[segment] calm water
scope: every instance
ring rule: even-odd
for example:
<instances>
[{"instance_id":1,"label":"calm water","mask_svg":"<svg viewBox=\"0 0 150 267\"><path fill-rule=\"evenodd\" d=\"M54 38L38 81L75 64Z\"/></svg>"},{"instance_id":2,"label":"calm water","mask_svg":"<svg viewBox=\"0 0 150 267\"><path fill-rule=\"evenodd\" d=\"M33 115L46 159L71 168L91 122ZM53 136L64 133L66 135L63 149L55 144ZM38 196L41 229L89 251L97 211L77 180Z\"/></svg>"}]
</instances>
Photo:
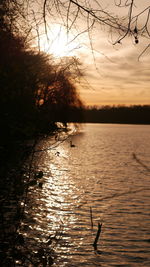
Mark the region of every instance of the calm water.
<instances>
[{"instance_id":1,"label":"calm water","mask_svg":"<svg viewBox=\"0 0 150 267\"><path fill-rule=\"evenodd\" d=\"M37 149L44 149L50 146L51 149L36 153L34 159L34 165L36 169L44 172L42 188L34 186L30 188L26 210L26 215L28 219L28 226L24 227L29 244L32 250L32 239L42 242L46 242L48 235L55 236L54 249L56 253L57 257L53 266L64 267L79 266L100 266L104 267L115 266L133 266L137 267L150 266L150 173L132 157L134 152L138 159L150 168L150 126L128 125L94 124L88 124L81 127L80 132L73 135L68 139L57 146L52 145L53 140L49 138L44 140L38 145ZM96 235L98 222L102 223L102 230L100 238L98 242L98 251L94 251L92 244ZM94 228L92 230L91 226L90 207L92 210ZM75 145L75 147L70 147L70 139Z\"/></svg>"}]
</instances>

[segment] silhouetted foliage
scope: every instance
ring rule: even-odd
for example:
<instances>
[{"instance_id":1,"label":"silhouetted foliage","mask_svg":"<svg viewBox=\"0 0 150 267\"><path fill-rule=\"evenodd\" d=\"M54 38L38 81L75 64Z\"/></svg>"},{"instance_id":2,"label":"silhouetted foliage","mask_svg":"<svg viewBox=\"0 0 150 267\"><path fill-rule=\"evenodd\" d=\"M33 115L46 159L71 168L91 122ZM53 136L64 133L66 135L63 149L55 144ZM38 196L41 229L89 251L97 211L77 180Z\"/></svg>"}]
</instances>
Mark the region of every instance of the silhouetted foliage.
<instances>
[{"instance_id":1,"label":"silhouetted foliage","mask_svg":"<svg viewBox=\"0 0 150 267\"><path fill-rule=\"evenodd\" d=\"M1 54L0 69L0 122L1 126L0 141L1 144L11 141L33 137L39 133L44 133L54 129L56 121L67 122L68 118L69 109L77 106L81 106L82 104L77 93L76 88L71 81L71 77L74 77L74 72L73 67L74 61L77 65L78 63L76 59L72 59L66 60L66 65L57 66L54 62L53 58L43 53L39 53L32 50L27 46L25 32L21 36L18 30L18 21L21 23L21 15L24 19L24 8L20 2L12 1L2 0L0 6L0 50Z\"/></svg>"},{"instance_id":2,"label":"silhouetted foliage","mask_svg":"<svg viewBox=\"0 0 150 267\"><path fill-rule=\"evenodd\" d=\"M75 87L61 71L60 71L57 76L53 83L49 86L48 84L46 89L41 97L43 101L43 103L40 108L42 116L43 117L44 117L49 114L51 117L51 121L54 122L59 121L64 123L65 124L71 120L72 122L72 118L71 114L73 109L76 109L82 107L82 104L79 98Z\"/></svg>"},{"instance_id":3,"label":"silhouetted foliage","mask_svg":"<svg viewBox=\"0 0 150 267\"><path fill-rule=\"evenodd\" d=\"M56 66L53 64L51 59L47 55L40 53L40 54L27 50L24 46L21 38L17 38L1 31L0 34L3 38L3 42L0 41L0 48L2 55L0 65L1 84L0 97L1 101L0 110L0 121L3 132L2 140L6 139L6 143L11 138L20 138L29 137L45 129L50 130L49 124L55 124L55 122L60 121L66 123L68 119L69 109L74 107L83 106L76 91L76 88L63 71L57 70Z\"/></svg>"}]
</instances>

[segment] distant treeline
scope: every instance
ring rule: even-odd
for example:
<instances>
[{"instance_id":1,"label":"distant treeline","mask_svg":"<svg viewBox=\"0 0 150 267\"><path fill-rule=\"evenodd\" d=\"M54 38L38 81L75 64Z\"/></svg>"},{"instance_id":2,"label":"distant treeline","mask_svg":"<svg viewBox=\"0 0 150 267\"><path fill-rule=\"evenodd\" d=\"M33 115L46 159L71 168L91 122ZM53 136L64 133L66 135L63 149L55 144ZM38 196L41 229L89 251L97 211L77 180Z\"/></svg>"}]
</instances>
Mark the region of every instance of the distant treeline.
<instances>
[{"instance_id":1,"label":"distant treeline","mask_svg":"<svg viewBox=\"0 0 150 267\"><path fill-rule=\"evenodd\" d=\"M132 106L112 106L94 107L90 107L84 108L83 112L82 119L83 122L100 123L114 123L133 124L150 124L150 105L134 105Z\"/></svg>"}]
</instances>

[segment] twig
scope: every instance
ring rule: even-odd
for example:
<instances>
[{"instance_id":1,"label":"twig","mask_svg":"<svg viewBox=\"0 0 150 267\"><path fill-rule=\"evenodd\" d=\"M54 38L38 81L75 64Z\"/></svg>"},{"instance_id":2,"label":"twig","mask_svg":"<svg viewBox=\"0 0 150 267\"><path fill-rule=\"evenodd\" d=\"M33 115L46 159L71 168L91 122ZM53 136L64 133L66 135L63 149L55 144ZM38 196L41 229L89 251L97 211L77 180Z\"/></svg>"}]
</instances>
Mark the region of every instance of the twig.
<instances>
[{"instance_id":1,"label":"twig","mask_svg":"<svg viewBox=\"0 0 150 267\"><path fill-rule=\"evenodd\" d=\"M150 168L146 165L139 159L137 157L135 153L131 154L133 155L133 157L136 161L138 163L146 170L149 172L150 172Z\"/></svg>"},{"instance_id":2,"label":"twig","mask_svg":"<svg viewBox=\"0 0 150 267\"><path fill-rule=\"evenodd\" d=\"M92 212L92 208L90 206L90 213L91 225L92 230L93 228L93 219Z\"/></svg>"},{"instance_id":3,"label":"twig","mask_svg":"<svg viewBox=\"0 0 150 267\"><path fill-rule=\"evenodd\" d=\"M99 222L98 224L98 228L95 240L93 244L94 250L97 250L97 243L101 232L102 223L100 224Z\"/></svg>"}]
</instances>

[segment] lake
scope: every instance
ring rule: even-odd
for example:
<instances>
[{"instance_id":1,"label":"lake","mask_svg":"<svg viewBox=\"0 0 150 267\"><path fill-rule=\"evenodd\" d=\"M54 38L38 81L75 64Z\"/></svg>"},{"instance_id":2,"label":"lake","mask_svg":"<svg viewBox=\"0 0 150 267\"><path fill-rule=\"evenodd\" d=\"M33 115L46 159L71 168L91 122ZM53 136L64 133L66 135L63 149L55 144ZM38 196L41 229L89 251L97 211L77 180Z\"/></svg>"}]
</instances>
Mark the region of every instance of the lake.
<instances>
[{"instance_id":1,"label":"lake","mask_svg":"<svg viewBox=\"0 0 150 267\"><path fill-rule=\"evenodd\" d=\"M64 267L98 266L107 267L114 266L139 267L150 266L150 169L150 129L149 125L94 124L83 124L77 132L72 133L70 137L66 139L61 134L57 138L57 146L54 138L46 138L41 141L36 148L33 165L35 170L43 171L42 186L30 186L29 191L25 214L26 214L26 219L22 226L24 232L26 236L29 248L33 249L33 240L37 240L37 242L47 242L48 236L52 236L52 246L56 254L53 266ZM102 223L102 228L100 237L97 243L97 251L93 246L98 227L98 222ZM71 140L75 147L69 145Z\"/></svg>"}]
</instances>

